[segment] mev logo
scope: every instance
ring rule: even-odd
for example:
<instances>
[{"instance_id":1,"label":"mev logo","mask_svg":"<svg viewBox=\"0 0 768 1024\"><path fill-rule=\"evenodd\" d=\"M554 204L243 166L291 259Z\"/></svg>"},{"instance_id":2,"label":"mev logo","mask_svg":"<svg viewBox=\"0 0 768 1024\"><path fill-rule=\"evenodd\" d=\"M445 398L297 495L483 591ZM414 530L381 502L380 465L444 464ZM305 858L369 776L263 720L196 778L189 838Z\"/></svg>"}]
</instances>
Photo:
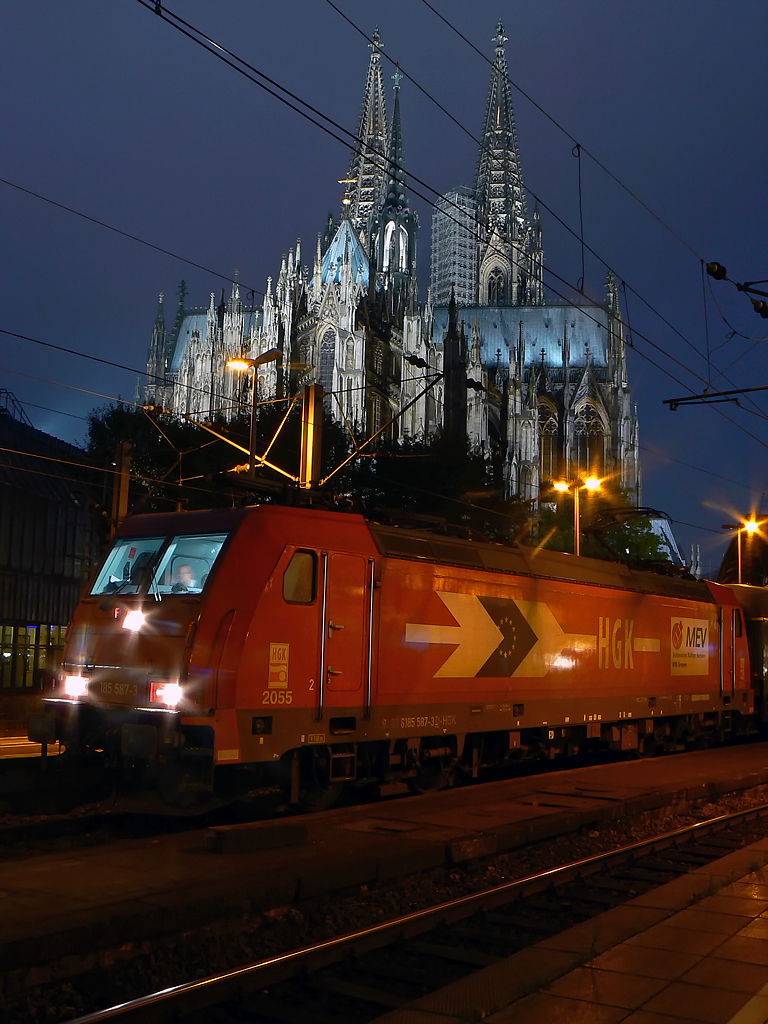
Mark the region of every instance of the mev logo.
<instances>
[{"instance_id":1,"label":"mev logo","mask_svg":"<svg viewBox=\"0 0 768 1024\"><path fill-rule=\"evenodd\" d=\"M686 638L686 646L696 648L704 648L706 644L707 633L708 631L706 627L696 627L687 629Z\"/></svg>"},{"instance_id":2,"label":"mev logo","mask_svg":"<svg viewBox=\"0 0 768 1024\"><path fill-rule=\"evenodd\" d=\"M709 671L709 621L705 619L696 619L680 618L670 620L670 670L672 675L707 675Z\"/></svg>"},{"instance_id":3,"label":"mev logo","mask_svg":"<svg viewBox=\"0 0 768 1024\"><path fill-rule=\"evenodd\" d=\"M677 650L682 646L683 630L682 624L679 620L673 622L672 625L671 639L673 648Z\"/></svg>"}]
</instances>

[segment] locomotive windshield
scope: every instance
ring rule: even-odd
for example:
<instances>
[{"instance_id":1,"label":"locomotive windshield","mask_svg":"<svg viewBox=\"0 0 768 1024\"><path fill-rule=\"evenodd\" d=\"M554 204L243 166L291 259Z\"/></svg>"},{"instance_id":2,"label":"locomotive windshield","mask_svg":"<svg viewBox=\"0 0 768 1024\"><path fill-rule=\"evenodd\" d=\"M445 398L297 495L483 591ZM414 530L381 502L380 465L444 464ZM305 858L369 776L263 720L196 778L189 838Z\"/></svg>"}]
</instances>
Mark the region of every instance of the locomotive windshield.
<instances>
[{"instance_id":1,"label":"locomotive windshield","mask_svg":"<svg viewBox=\"0 0 768 1024\"><path fill-rule=\"evenodd\" d=\"M152 592L162 595L182 593L200 593L206 585L212 567L228 534L222 533L192 536L180 535L173 537L161 557L152 578L151 585Z\"/></svg>"},{"instance_id":2,"label":"locomotive windshield","mask_svg":"<svg viewBox=\"0 0 768 1024\"><path fill-rule=\"evenodd\" d=\"M91 595L151 593L159 597L184 593L201 593L207 582L209 574L227 536L226 532L217 534L177 535L172 537L136 538L119 539L113 545L90 591Z\"/></svg>"}]
</instances>

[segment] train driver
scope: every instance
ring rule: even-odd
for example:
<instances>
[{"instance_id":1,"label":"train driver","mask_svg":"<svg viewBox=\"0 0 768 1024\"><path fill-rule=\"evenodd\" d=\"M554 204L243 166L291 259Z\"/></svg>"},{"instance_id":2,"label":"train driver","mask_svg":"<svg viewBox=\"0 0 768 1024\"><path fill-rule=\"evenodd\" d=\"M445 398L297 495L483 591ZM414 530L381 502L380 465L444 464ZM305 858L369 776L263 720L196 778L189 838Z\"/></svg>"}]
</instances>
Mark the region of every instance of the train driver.
<instances>
[{"instance_id":1,"label":"train driver","mask_svg":"<svg viewBox=\"0 0 768 1024\"><path fill-rule=\"evenodd\" d=\"M171 589L173 593L179 593L188 591L196 587L196 583L193 577L193 573L191 565L183 563L179 565L175 575L175 580Z\"/></svg>"}]
</instances>

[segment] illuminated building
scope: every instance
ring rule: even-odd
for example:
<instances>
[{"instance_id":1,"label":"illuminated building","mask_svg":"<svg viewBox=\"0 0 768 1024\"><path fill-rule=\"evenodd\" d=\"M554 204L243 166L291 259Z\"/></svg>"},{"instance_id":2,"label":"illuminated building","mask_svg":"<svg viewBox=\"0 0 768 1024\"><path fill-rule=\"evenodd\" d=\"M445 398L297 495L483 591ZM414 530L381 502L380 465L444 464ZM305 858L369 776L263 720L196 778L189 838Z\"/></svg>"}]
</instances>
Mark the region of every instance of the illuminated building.
<instances>
[{"instance_id":1,"label":"illuminated building","mask_svg":"<svg viewBox=\"0 0 768 1024\"><path fill-rule=\"evenodd\" d=\"M508 495L537 500L541 484L569 472L609 473L636 499L640 482L636 409L631 404L616 282L609 274L605 303L558 304L547 301L544 291L542 233L538 210L528 213L507 71L503 26L499 24L474 187L454 189L437 202L432 224L431 288L424 303L418 303L416 272L417 216L408 205L400 108L400 73L394 73L392 122L387 121L379 35L374 34L358 128L359 151L352 154L345 179L341 216L318 237L311 265L303 263L300 242L284 257L277 277L268 279L262 306L244 304L236 279L228 300L188 309L183 286L172 331L166 332L161 300L150 347L145 398L172 411L230 418L251 402L240 380L223 369L227 359L241 355L253 358L277 346L285 359L260 366L255 384L261 400L295 393L304 383L320 382L330 414L367 436L397 415L393 436L420 437L441 429L451 436L466 432L472 446L494 460ZM425 392L430 374L446 374Z\"/></svg>"}]
</instances>

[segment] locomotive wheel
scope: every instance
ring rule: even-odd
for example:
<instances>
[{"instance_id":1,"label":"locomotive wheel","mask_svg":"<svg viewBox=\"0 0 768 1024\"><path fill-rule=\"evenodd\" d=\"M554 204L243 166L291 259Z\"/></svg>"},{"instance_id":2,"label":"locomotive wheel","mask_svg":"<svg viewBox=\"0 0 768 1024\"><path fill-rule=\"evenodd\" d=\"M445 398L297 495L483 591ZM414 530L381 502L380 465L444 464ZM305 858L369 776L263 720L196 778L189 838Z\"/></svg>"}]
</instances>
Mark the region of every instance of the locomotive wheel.
<instances>
[{"instance_id":1,"label":"locomotive wheel","mask_svg":"<svg viewBox=\"0 0 768 1024\"><path fill-rule=\"evenodd\" d=\"M327 810L337 802L343 788L343 781L330 781L330 761L327 750L316 751L304 749L300 765L298 804L299 809L306 813L317 812Z\"/></svg>"},{"instance_id":2,"label":"locomotive wheel","mask_svg":"<svg viewBox=\"0 0 768 1024\"><path fill-rule=\"evenodd\" d=\"M163 801L170 806L186 810L190 809L196 803L196 794L184 790L185 775L181 765L177 762L173 762L163 767L158 779L158 790Z\"/></svg>"},{"instance_id":3,"label":"locomotive wheel","mask_svg":"<svg viewBox=\"0 0 768 1024\"><path fill-rule=\"evenodd\" d=\"M653 757L661 751L661 746L658 742L653 732L650 732L641 737L639 740L637 751L637 756L642 759Z\"/></svg>"},{"instance_id":4,"label":"locomotive wheel","mask_svg":"<svg viewBox=\"0 0 768 1024\"><path fill-rule=\"evenodd\" d=\"M421 765L416 776L408 780L408 786L413 792L423 794L440 790L446 786L451 776L451 768L438 758Z\"/></svg>"}]
</instances>

